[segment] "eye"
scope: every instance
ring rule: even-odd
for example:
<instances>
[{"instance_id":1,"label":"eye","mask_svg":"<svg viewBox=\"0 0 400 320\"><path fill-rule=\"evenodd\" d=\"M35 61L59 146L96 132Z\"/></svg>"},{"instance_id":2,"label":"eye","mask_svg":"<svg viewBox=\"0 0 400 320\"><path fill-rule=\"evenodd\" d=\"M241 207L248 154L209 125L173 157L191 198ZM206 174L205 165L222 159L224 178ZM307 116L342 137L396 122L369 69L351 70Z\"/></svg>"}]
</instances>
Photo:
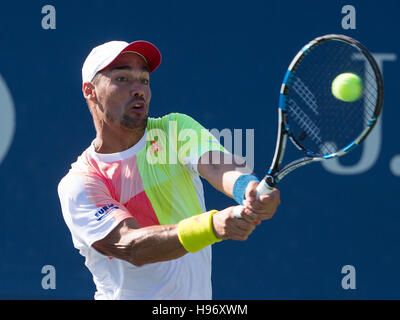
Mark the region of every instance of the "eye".
<instances>
[{"instance_id":1,"label":"eye","mask_svg":"<svg viewBox=\"0 0 400 320\"><path fill-rule=\"evenodd\" d=\"M149 83L149 79L142 79L142 84L148 85Z\"/></svg>"},{"instance_id":2,"label":"eye","mask_svg":"<svg viewBox=\"0 0 400 320\"><path fill-rule=\"evenodd\" d=\"M128 81L127 77L123 76L120 76L116 78L116 81L121 82L123 82Z\"/></svg>"}]
</instances>

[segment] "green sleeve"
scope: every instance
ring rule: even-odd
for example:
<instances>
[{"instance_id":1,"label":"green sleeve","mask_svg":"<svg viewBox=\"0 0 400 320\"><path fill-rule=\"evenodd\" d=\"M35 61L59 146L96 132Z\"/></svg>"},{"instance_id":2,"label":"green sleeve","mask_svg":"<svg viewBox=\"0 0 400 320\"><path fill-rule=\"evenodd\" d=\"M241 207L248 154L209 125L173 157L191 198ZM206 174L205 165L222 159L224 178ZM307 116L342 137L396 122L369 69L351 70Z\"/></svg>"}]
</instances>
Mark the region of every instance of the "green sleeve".
<instances>
[{"instance_id":1,"label":"green sleeve","mask_svg":"<svg viewBox=\"0 0 400 320\"><path fill-rule=\"evenodd\" d=\"M178 157L181 162L185 162L189 159L195 162L205 153L211 151L220 151L228 154L228 152L213 135L198 122L189 116L179 113L175 113L171 115L172 120L176 123L171 125L176 125L177 137L177 143Z\"/></svg>"}]
</instances>

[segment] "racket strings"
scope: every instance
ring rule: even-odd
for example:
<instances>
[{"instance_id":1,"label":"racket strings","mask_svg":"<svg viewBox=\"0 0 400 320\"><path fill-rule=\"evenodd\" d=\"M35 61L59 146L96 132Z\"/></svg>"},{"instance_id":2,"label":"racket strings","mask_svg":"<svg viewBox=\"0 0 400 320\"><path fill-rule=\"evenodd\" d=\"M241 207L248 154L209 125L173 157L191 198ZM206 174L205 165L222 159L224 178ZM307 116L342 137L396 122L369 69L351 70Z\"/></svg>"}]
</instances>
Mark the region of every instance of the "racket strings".
<instances>
[{"instance_id":1,"label":"racket strings","mask_svg":"<svg viewBox=\"0 0 400 320\"><path fill-rule=\"evenodd\" d=\"M366 107L368 107L368 110L372 115L375 111L375 107L377 99L378 92L377 91L376 81L375 74L370 74L372 73L368 70L367 69L365 80L368 80L365 82L363 96L366 100ZM371 88L372 85L372 90Z\"/></svg>"},{"instance_id":2,"label":"racket strings","mask_svg":"<svg viewBox=\"0 0 400 320\"><path fill-rule=\"evenodd\" d=\"M316 153L332 153L344 148L355 140L369 124L374 115L378 97L377 80L374 72L367 59L363 56L358 48L341 41L327 41L312 49L293 70L292 76L288 82L287 106L286 106L291 135L307 150ZM342 73L353 73L359 76L363 82L363 93L358 100L351 102L340 101L333 96L331 90L331 84L335 77Z\"/></svg>"}]
</instances>

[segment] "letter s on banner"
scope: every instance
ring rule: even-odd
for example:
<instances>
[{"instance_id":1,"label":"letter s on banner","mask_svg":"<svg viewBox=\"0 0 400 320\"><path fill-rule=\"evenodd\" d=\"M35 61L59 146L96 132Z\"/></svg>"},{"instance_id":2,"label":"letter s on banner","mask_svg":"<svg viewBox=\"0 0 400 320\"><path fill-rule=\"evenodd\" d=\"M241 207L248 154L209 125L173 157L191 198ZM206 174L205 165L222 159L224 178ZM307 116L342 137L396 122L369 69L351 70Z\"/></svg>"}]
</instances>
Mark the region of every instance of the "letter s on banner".
<instances>
[{"instance_id":1,"label":"letter s on banner","mask_svg":"<svg viewBox=\"0 0 400 320\"><path fill-rule=\"evenodd\" d=\"M0 74L0 164L5 157L8 151L10 146L14 135L15 127L15 116L14 103L11 95L9 91L6 83Z\"/></svg>"}]
</instances>

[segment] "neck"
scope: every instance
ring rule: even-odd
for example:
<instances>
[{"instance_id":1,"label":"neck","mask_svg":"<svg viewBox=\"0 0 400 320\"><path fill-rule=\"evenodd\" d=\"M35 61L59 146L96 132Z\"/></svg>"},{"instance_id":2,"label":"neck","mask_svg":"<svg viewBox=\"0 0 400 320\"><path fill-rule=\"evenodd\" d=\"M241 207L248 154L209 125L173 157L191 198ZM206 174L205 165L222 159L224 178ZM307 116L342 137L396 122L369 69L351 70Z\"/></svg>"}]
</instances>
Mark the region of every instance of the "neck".
<instances>
[{"instance_id":1,"label":"neck","mask_svg":"<svg viewBox=\"0 0 400 320\"><path fill-rule=\"evenodd\" d=\"M145 128L138 128L132 129L118 128L117 130L109 128L104 127L97 131L96 139L94 143L95 151L99 153L105 153L103 154L112 153L116 153L124 151L130 148L136 144L143 136L145 132Z\"/></svg>"}]
</instances>

